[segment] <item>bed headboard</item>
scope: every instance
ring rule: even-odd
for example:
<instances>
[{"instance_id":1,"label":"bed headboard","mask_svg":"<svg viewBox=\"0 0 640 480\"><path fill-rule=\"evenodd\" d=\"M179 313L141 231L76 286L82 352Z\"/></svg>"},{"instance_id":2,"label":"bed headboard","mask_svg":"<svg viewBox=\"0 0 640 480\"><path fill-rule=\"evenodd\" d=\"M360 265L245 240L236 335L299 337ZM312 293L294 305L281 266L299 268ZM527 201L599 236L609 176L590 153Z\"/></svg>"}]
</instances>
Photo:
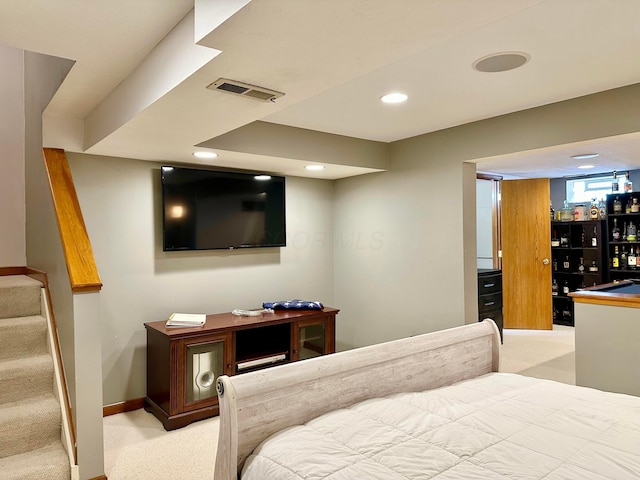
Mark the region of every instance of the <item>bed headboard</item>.
<instances>
[{"instance_id":1,"label":"bed headboard","mask_svg":"<svg viewBox=\"0 0 640 480\"><path fill-rule=\"evenodd\" d=\"M214 476L215 480L235 480L249 454L267 437L290 426L302 424L324 413L351 405L370 398L382 397L401 392L421 391L440 387L499 370L500 335L495 324L491 319L477 323L341 352L235 376L220 376L217 382L220 405L220 431Z\"/></svg>"}]
</instances>

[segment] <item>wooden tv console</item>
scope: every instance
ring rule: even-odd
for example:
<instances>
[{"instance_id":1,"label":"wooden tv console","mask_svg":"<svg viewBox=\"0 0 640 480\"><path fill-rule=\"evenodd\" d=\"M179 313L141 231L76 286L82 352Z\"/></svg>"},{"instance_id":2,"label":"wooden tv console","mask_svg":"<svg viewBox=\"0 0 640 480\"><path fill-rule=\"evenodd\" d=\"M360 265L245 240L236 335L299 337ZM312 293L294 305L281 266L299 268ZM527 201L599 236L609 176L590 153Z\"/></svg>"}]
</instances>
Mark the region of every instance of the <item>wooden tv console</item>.
<instances>
[{"instance_id":1,"label":"wooden tv console","mask_svg":"<svg viewBox=\"0 0 640 480\"><path fill-rule=\"evenodd\" d=\"M218 414L218 398L215 388L217 376L224 374L232 375L335 352L335 317L340 310L326 306L323 310L279 310L259 316L239 316L228 313L207 315L205 325L201 327L167 328L164 321L144 323L147 333L147 395L144 401L145 409L155 415L162 423L166 430L172 430Z\"/></svg>"}]
</instances>

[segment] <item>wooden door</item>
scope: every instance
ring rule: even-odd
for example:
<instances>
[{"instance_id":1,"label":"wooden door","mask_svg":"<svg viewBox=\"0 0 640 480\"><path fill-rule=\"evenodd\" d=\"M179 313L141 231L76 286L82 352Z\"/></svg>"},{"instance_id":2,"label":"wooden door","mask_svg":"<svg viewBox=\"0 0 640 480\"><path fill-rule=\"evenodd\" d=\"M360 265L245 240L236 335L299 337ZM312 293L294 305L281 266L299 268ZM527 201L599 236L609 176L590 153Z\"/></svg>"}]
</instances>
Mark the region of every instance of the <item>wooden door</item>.
<instances>
[{"instance_id":1,"label":"wooden door","mask_svg":"<svg viewBox=\"0 0 640 480\"><path fill-rule=\"evenodd\" d=\"M526 180L502 180L502 260L503 280L504 328L531 329L552 329L551 265L550 226L550 188L549 179L530 179Z\"/></svg>"}]
</instances>

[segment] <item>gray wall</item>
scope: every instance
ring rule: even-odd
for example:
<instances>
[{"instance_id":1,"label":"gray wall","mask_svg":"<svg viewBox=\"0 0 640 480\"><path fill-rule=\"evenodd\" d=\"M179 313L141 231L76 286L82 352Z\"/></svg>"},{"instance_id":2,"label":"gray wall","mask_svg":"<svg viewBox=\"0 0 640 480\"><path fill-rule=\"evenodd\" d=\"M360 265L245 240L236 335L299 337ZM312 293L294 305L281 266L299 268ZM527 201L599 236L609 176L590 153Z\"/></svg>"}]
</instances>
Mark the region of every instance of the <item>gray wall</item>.
<instances>
[{"instance_id":1,"label":"gray wall","mask_svg":"<svg viewBox=\"0 0 640 480\"><path fill-rule=\"evenodd\" d=\"M229 251L163 252L161 245L161 219L160 164L136 160L68 153L75 184L103 284L101 295L101 312L102 334L104 403L109 404L144 396L146 392L146 332L143 323L165 319L173 312L202 313L226 312L236 308L248 309L261 307L262 302L294 298L317 300L334 307L333 281L333 182L290 177L286 179L287 247ZM338 322L348 321L340 313Z\"/></svg>"},{"instance_id":2,"label":"gray wall","mask_svg":"<svg viewBox=\"0 0 640 480\"><path fill-rule=\"evenodd\" d=\"M639 85L590 97L533 109L391 143L389 171L334 181L289 178L287 189L289 246L283 249L237 252L162 253L160 247L157 164L133 160L69 154L71 166L104 286L101 296L102 338L105 405L145 395L145 343L144 322L164 319L171 311L227 311L233 308L254 308L264 300L293 297L314 298L341 309L337 326L338 346L342 349L471 322L477 315L475 166L470 162L483 157L542 147L631 131L640 124ZM55 224L41 190L42 177L31 185L27 178L28 260L57 279L64 277ZM42 162L34 130L33 149L28 156L34 167ZM286 134L272 140L286 146ZM585 122L583 112L587 106L593 114Z\"/></svg>"},{"instance_id":3,"label":"gray wall","mask_svg":"<svg viewBox=\"0 0 640 480\"><path fill-rule=\"evenodd\" d=\"M601 131L607 134L627 132L638 126L640 84L625 88L516 113L391 143L389 171L330 181L289 178L287 189L289 247L271 251L231 252L161 253L160 246L159 198L156 163L69 154L81 204L104 285L102 294L104 399L106 404L144 396L145 322L164 319L172 311L222 312L235 308L254 308L267 299L296 297L314 298L341 309L337 323L337 345L340 350L477 321L475 164L476 159L593 138ZM288 131L285 127L269 140L286 150ZM583 112L586 107L593 113L586 121Z\"/></svg>"},{"instance_id":4,"label":"gray wall","mask_svg":"<svg viewBox=\"0 0 640 480\"><path fill-rule=\"evenodd\" d=\"M73 64L69 61L0 45L0 66L3 72L0 91L0 143L2 150L0 185L0 203L3 207L0 211L0 266L29 266L48 272L51 284L65 364L69 378L73 380L73 329L70 308L66 308L71 302L69 285L55 221L42 160L42 112ZM69 385L73 400L74 384L70 380Z\"/></svg>"},{"instance_id":5,"label":"gray wall","mask_svg":"<svg viewBox=\"0 0 640 480\"><path fill-rule=\"evenodd\" d=\"M338 236L354 231L366 239L373 235L384 242L372 242L368 248L349 249L336 246L334 279L336 305L343 309L347 321L337 324L338 340L343 347L357 346L471 322L477 320L477 289L475 216L476 202L474 162L493 156L575 142L606 136L637 131L640 124L640 84L484 120L392 143L390 168L387 172L336 181L335 227ZM274 140L286 145L284 137Z\"/></svg>"},{"instance_id":6,"label":"gray wall","mask_svg":"<svg viewBox=\"0 0 640 480\"><path fill-rule=\"evenodd\" d=\"M463 217L463 175L471 179L472 187L468 193L475 196L475 169L424 153L419 142L402 142L394 148L393 165L389 172L344 179L337 182L335 216L337 238L352 238L358 240L335 245L335 291L336 305L343 309L345 321L337 322L337 338L341 348L351 348L465 324L465 315L477 317L477 299L471 302L472 312L465 311L465 295L476 296L475 212L466 226ZM473 284L465 292L465 270L472 270ZM465 233L474 240L469 244L471 258L465 255ZM475 210L475 198L469 205Z\"/></svg>"},{"instance_id":7,"label":"gray wall","mask_svg":"<svg viewBox=\"0 0 640 480\"><path fill-rule=\"evenodd\" d=\"M29 266L46 272L48 276L56 320L72 406L75 406L75 369L73 313L71 291L52 203L48 182L44 168L42 152L42 112L65 77L72 65L71 61L30 52L25 52L25 136L26 214L27 262Z\"/></svg>"},{"instance_id":8,"label":"gray wall","mask_svg":"<svg viewBox=\"0 0 640 480\"><path fill-rule=\"evenodd\" d=\"M0 69L3 73L0 83L0 146L2 153L0 160L2 171L0 178L0 234L0 266L24 266L26 262L26 236L24 227L26 219L25 196L24 145L25 120L24 115L24 51L0 44Z\"/></svg>"}]
</instances>

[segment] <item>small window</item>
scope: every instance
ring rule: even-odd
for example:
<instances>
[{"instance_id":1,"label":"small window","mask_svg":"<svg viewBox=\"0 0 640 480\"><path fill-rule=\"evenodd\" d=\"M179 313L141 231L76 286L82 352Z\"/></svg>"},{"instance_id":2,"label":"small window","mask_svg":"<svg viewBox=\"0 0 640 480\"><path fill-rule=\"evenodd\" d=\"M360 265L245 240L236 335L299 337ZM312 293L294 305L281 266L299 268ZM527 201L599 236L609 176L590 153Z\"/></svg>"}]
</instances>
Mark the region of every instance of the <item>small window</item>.
<instances>
[{"instance_id":1,"label":"small window","mask_svg":"<svg viewBox=\"0 0 640 480\"><path fill-rule=\"evenodd\" d=\"M606 176L575 179L566 181L566 198L569 203L590 203L593 198L605 200L606 195L612 193L612 184L614 180L613 175ZM620 176L617 179L618 183L625 178ZM619 191L623 191L620 187Z\"/></svg>"}]
</instances>

